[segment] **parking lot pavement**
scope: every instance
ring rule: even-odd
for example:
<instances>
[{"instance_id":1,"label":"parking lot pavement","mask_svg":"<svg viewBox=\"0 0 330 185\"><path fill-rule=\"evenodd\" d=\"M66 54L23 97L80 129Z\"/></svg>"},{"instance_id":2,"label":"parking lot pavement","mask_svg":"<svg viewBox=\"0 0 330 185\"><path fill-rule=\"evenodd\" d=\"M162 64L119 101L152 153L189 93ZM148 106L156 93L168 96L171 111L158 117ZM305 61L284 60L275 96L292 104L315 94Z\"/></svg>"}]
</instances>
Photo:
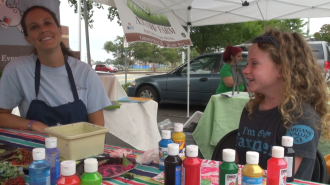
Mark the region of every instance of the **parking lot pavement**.
<instances>
[{"instance_id":1,"label":"parking lot pavement","mask_svg":"<svg viewBox=\"0 0 330 185\"><path fill-rule=\"evenodd\" d=\"M190 118L188 117L187 116L187 105L175 104L158 104L157 120L157 124L158 123L166 119L170 119L171 122L175 122L184 123ZM205 112L204 111L206 106L204 106L190 105L189 114L189 116L191 116L197 111Z\"/></svg>"}]
</instances>

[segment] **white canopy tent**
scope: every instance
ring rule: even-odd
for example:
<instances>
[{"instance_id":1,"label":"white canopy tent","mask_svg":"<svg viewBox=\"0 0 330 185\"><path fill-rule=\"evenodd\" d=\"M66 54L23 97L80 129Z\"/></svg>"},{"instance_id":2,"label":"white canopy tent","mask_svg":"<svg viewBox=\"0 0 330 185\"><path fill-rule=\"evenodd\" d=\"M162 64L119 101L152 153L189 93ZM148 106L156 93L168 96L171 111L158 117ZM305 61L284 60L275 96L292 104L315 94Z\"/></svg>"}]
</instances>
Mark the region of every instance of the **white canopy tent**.
<instances>
[{"instance_id":1,"label":"white canopy tent","mask_svg":"<svg viewBox=\"0 0 330 185\"><path fill-rule=\"evenodd\" d=\"M223 24L244 22L253 21L266 21L274 19L312 18L319 17L330 17L330 0L292 0L288 1L284 0L253 0L249 1L239 0L130 0L141 7L152 6L154 10L149 14L156 14L168 12L172 12L182 25L188 27L188 34L190 34L190 26L201 26ZM187 117L189 117L189 94L190 78L189 71L188 69L187 80ZM91 1L115 7L114 0L93 0ZM190 48L188 45L188 53L187 60L189 69L190 53Z\"/></svg>"}]
</instances>

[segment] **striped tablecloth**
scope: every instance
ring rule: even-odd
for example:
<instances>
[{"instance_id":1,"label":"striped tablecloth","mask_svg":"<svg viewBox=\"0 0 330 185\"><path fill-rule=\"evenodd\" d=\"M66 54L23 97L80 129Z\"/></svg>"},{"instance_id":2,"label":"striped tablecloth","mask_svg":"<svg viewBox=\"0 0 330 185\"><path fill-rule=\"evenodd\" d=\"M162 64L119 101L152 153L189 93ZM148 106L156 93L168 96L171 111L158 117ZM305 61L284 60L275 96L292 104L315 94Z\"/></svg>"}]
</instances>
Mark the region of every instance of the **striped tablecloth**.
<instances>
[{"instance_id":1,"label":"striped tablecloth","mask_svg":"<svg viewBox=\"0 0 330 185\"><path fill-rule=\"evenodd\" d=\"M25 130L7 129L0 128L0 143L25 148L27 148L31 150L36 147L40 148L44 148L45 138L48 137L48 134ZM152 163L149 165L139 165L134 169L129 172L134 174L134 179L130 180L126 179L122 176L111 179L104 180L102 185L125 185L129 184L134 185L139 185L143 184L154 185L163 184L153 180L151 178L156 176L162 172L158 168L158 164ZM104 154L110 153L116 150L121 148L119 147L113 146L105 144L104 150ZM308 182L296 179L294 183L286 183L291 185L300 184L317 185L321 183ZM141 154L144 152L135 150L127 149L132 151L132 154L127 156L131 158L136 158L136 156ZM207 163L207 160L202 161ZM26 177L27 182L29 177Z\"/></svg>"}]
</instances>

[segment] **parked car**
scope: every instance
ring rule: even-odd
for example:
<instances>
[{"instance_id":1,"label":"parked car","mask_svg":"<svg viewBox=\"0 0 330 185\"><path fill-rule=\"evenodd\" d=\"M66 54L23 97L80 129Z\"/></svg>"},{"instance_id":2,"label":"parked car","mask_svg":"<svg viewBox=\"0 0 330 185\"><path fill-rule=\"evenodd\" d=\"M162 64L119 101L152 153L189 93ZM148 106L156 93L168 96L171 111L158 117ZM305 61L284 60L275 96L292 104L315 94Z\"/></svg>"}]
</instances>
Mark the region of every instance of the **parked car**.
<instances>
[{"instance_id":1,"label":"parked car","mask_svg":"<svg viewBox=\"0 0 330 185\"><path fill-rule=\"evenodd\" d=\"M317 61L319 66L323 69L326 74L330 75L330 45L328 42L324 41L320 41L310 40L311 41L307 41L312 50L313 54L315 57ZM239 47L244 51L248 51L248 50L251 45L251 43L247 43L249 44L243 44L237 45L234 47Z\"/></svg>"},{"instance_id":2,"label":"parked car","mask_svg":"<svg viewBox=\"0 0 330 185\"><path fill-rule=\"evenodd\" d=\"M190 104L206 105L212 95L214 95L220 82L220 76L219 71L224 64L222 57L223 51L218 53L209 53L198 56L191 60L189 69L187 67L187 63L183 64L167 74L154 75L138 78L132 82L131 86L128 86L127 91L128 96L153 98L155 101L163 103L170 103L187 104L187 69L190 70ZM243 59L241 64L246 64L247 52L243 50Z\"/></svg>"},{"instance_id":3,"label":"parked car","mask_svg":"<svg viewBox=\"0 0 330 185\"><path fill-rule=\"evenodd\" d=\"M324 41L307 41L307 42L311 48L316 59L320 67L324 68L324 73L325 71L327 75L328 74L330 73L330 45L328 42Z\"/></svg>"},{"instance_id":4,"label":"parked car","mask_svg":"<svg viewBox=\"0 0 330 185\"><path fill-rule=\"evenodd\" d=\"M95 70L98 71L111 72L115 73L119 70L117 68L111 65L105 64L99 64L95 66Z\"/></svg>"}]
</instances>

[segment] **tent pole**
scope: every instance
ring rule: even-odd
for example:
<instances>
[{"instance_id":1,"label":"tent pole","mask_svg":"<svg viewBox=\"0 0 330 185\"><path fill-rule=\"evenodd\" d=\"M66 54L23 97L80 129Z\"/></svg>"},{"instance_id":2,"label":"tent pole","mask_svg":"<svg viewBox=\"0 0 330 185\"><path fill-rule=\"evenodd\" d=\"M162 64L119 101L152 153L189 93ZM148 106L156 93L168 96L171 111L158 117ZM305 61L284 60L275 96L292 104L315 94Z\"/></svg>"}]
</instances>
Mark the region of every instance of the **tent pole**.
<instances>
[{"instance_id":1,"label":"tent pole","mask_svg":"<svg viewBox=\"0 0 330 185\"><path fill-rule=\"evenodd\" d=\"M79 0L77 4L78 8L77 6L78 10L78 30L79 28L78 37L78 47L79 55L79 59L82 60L81 44L81 1Z\"/></svg>"},{"instance_id":2,"label":"tent pole","mask_svg":"<svg viewBox=\"0 0 330 185\"><path fill-rule=\"evenodd\" d=\"M88 64L92 65L91 64L90 50L89 39L88 24L89 26L88 22L87 11L87 4L86 0L84 0L84 12L85 28L86 41L87 51L87 60Z\"/></svg>"},{"instance_id":3,"label":"tent pole","mask_svg":"<svg viewBox=\"0 0 330 185\"><path fill-rule=\"evenodd\" d=\"M189 97L190 93L190 46L188 46L187 55L187 118L191 117L189 115L189 105L190 95ZM188 35L190 39L190 25L187 26L188 30Z\"/></svg>"}]
</instances>

